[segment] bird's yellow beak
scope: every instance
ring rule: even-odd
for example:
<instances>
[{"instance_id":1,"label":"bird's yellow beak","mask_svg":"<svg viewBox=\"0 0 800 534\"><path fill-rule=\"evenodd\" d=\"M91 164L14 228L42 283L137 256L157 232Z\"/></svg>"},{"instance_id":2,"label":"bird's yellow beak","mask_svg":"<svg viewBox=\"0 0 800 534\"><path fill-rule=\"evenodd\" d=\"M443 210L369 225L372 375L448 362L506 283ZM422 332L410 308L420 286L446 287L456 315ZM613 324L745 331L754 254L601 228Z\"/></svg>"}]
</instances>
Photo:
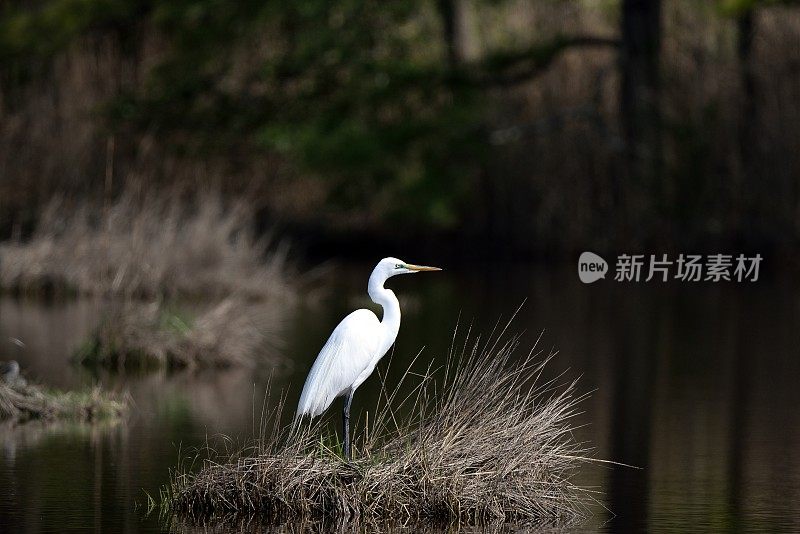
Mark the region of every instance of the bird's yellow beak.
<instances>
[{"instance_id":1,"label":"bird's yellow beak","mask_svg":"<svg viewBox=\"0 0 800 534\"><path fill-rule=\"evenodd\" d=\"M441 271L442 269L437 267L423 266L410 264L406 264L405 267L410 270L415 271Z\"/></svg>"}]
</instances>

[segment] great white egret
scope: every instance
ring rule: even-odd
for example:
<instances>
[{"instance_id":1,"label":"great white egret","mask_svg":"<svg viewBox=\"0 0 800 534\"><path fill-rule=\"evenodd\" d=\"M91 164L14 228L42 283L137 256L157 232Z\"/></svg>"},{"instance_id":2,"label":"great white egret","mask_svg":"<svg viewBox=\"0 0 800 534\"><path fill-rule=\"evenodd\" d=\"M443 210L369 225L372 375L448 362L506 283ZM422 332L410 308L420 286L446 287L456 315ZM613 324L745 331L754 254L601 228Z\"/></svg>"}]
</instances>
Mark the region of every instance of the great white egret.
<instances>
[{"instance_id":1,"label":"great white egret","mask_svg":"<svg viewBox=\"0 0 800 534\"><path fill-rule=\"evenodd\" d=\"M316 417L325 411L336 397L345 396L343 408L343 450L345 458L349 461L351 454L349 424L349 413L354 392L371 374L379 361L393 344L399 331L401 313L398 300L393 291L384 287L385 281L392 276L427 271L439 271L439 268L408 264L396 258L390 257L381 260L371 273L368 283L368 293L373 302L383 307L383 318L380 322L376 315L368 309L359 309L346 316L336 327L318 355L306 379L299 402L295 421L305 415Z\"/></svg>"}]
</instances>

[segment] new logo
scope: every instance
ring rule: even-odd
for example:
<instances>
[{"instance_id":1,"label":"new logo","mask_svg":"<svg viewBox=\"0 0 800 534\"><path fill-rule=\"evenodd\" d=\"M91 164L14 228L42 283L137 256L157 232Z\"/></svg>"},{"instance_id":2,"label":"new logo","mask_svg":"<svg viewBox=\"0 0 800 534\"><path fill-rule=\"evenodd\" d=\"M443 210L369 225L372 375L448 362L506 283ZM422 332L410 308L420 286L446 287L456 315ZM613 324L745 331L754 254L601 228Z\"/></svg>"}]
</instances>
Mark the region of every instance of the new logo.
<instances>
[{"instance_id":1,"label":"new logo","mask_svg":"<svg viewBox=\"0 0 800 534\"><path fill-rule=\"evenodd\" d=\"M579 256L578 269L579 279L585 284L589 284L605 277L608 270L608 264L603 258L598 255L591 252L584 252Z\"/></svg>"}]
</instances>

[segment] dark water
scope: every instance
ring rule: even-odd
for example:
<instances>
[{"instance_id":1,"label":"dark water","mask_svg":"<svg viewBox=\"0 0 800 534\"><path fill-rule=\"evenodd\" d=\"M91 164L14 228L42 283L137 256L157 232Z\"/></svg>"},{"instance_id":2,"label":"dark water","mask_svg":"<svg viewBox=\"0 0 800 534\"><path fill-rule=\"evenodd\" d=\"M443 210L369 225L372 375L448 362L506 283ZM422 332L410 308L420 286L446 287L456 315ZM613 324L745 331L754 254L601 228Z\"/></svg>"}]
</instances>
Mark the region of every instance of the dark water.
<instances>
[{"instance_id":1,"label":"dark water","mask_svg":"<svg viewBox=\"0 0 800 534\"><path fill-rule=\"evenodd\" d=\"M390 285L399 295L405 313L388 381L424 346L423 359L436 359L446 354L457 319L484 333L526 301L510 330L523 333L522 347L529 348L544 329L540 348L559 348L553 371L568 369L568 376L581 376L580 390L595 392L585 403L578 438L592 441L598 457L634 465L642 469L586 467L579 475L579 482L597 488L600 502L584 529L614 531L800 531L800 353L800 290L793 281L761 281L749 285L629 284L602 281L589 287L581 284L572 270L549 271L520 266L501 270L487 267L394 279ZM167 527L156 515L145 515L146 494L157 496L178 458L222 432L240 443L254 434L271 370L265 365L255 370L197 373L157 373L137 377L92 372L69 365L69 355L99 319L101 305L87 301L46 304L1 299L0 304L0 359L19 359L30 378L52 387L71 388L100 381L108 388L130 392L135 403L130 417L123 423L90 426L75 424L0 426L0 532L56 532L90 530L101 532L158 531ZM369 265L337 268L327 276L337 278L321 303L281 309L278 315L279 350L294 367L273 378L273 390L287 387L293 404L308 367L334 325L351 309L367 304L365 287ZM379 387L374 377L359 390L353 406L356 413L371 405ZM24 350L8 342L9 336L24 340Z\"/></svg>"}]
</instances>

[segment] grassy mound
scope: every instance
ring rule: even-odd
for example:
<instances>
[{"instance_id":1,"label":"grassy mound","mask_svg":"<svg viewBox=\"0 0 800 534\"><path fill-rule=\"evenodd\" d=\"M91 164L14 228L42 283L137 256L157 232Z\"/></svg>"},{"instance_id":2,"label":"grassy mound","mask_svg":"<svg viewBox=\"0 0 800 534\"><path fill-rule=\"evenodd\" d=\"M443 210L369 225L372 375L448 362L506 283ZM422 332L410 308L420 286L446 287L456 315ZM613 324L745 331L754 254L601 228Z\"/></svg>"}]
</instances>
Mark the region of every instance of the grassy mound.
<instances>
[{"instance_id":1,"label":"grassy mound","mask_svg":"<svg viewBox=\"0 0 800 534\"><path fill-rule=\"evenodd\" d=\"M371 523L421 521L483 523L489 522L558 523L571 522L585 515L590 493L575 486L570 479L580 464L588 460L581 444L574 442L570 421L582 397L575 395L574 384L562 385L540 378L547 360L530 353L520 359L511 358L518 343L511 341L480 346L479 341L462 355L456 368L452 355L440 379L430 373L408 394L409 387L400 383L393 394L386 393L364 432L355 431L354 460L348 464L339 457L338 445L326 446L318 423L293 428L280 426L280 409L270 416L263 438L251 449L252 455L242 454L219 462L206 460L199 473L177 473L164 495L164 506L179 518L204 521L214 517L254 517L268 523L295 520L357 521Z\"/></svg>"},{"instance_id":2,"label":"grassy mound","mask_svg":"<svg viewBox=\"0 0 800 534\"><path fill-rule=\"evenodd\" d=\"M131 302L111 308L88 342L77 351L76 358L80 363L118 368L143 368L164 366L180 368L185 367L224 367L236 365L254 366L259 359L274 360L275 351L270 351L269 346L276 336L274 332L278 319L274 306L264 306L229 297L193 319L176 313L159 303L144 305Z\"/></svg>"},{"instance_id":3,"label":"grassy mound","mask_svg":"<svg viewBox=\"0 0 800 534\"><path fill-rule=\"evenodd\" d=\"M36 232L27 242L7 242L0 245L0 286L17 293L30 294L67 292L147 298L185 296L209 298L222 298L232 294L255 298L292 296L292 286L285 262L285 250L280 247L267 251L269 242L254 237L252 213L242 203L225 207L218 197L207 196L190 203L173 200L171 195L137 197L127 192L114 204L106 209L88 206L66 206L54 200L41 216Z\"/></svg>"},{"instance_id":4,"label":"grassy mound","mask_svg":"<svg viewBox=\"0 0 800 534\"><path fill-rule=\"evenodd\" d=\"M80 392L63 392L44 389L39 385L22 383L12 384L0 382L0 420L10 420L20 422L30 420L50 420L67 419L83 421L90 421L120 417L126 409L126 403L118 397L105 393L98 388Z\"/></svg>"}]
</instances>

